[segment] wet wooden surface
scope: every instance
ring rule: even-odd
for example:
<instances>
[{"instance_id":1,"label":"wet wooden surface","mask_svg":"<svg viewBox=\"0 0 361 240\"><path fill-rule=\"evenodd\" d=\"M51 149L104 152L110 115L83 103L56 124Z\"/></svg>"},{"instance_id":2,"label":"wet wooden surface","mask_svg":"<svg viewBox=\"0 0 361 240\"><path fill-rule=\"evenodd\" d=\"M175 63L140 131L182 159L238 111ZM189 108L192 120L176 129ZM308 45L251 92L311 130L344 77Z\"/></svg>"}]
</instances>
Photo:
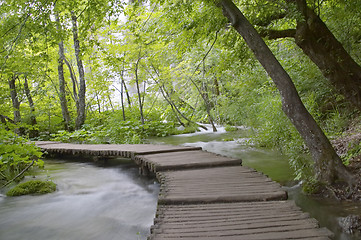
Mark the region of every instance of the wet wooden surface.
<instances>
[{"instance_id":1,"label":"wet wooden surface","mask_svg":"<svg viewBox=\"0 0 361 240\"><path fill-rule=\"evenodd\" d=\"M237 240L309 239L313 240L330 239L331 232L318 226L317 221L311 218L297 207L293 201L286 201L287 194L280 185L259 172L241 165L242 161L203 151L199 148L191 147L143 144L137 145L126 145L103 144L96 145L86 144L74 144L50 142L36 142L35 144L48 153L87 156L115 156L132 158L139 166L141 174L155 173L160 185L157 211L151 231L150 240L214 240L218 239Z\"/></svg>"},{"instance_id":2,"label":"wet wooden surface","mask_svg":"<svg viewBox=\"0 0 361 240\"><path fill-rule=\"evenodd\" d=\"M222 156L212 153L199 150L197 151L191 151L187 152L183 151L167 153L152 154L144 155L139 155L135 156L135 161L139 161L139 164L144 164L148 167L150 171L155 173L160 171L173 170L187 169L194 168L206 168L220 166L241 166L242 162L240 159L234 159Z\"/></svg>"},{"instance_id":3,"label":"wet wooden surface","mask_svg":"<svg viewBox=\"0 0 361 240\"><path fill-rule=\"evenodd\" d=\"M267 202L252 202L222 203L187 205L163 205L158 207L155 223L151 230L152 233L149 239L154 240L169 240L182 239L187 240L194 239L201 240L205 239L210 240L222 239L233 240L263 240L286 239L328 239L331 233L326 229L319 229L316 220L309 218L308 214L303 213L292 201L269 201Z\"/></svg>"},{"instance_id":4,"label":"wet wooden surface","mask_svg":"<svg viewBox=\"0 0 361 240\"><path fill-rule=\"evenodd\" d=\"M180 146L162 145L140 144L79 144L63 143L47 141L46 142L38 141L34 144L41 148L45 151L51 154L77 155L92 156L116 156L132 158L135 155L140 155L160 153L173 152L181 151L184 152L190 151L201 150L201 148L197 147L186 147Z\"/></svg>"},{"instance_id":5,"label":"wet wooden surface","mask_svg":"<svg viewBox=\"0 0 361 240\"><path fill-rule=\"evenodd\" d=\"M191 170L162 172L158 173L158 179L162 182L158 202L162 204L206 203L229 202L267 201L268 200L283 200L287 199L287 195L285 191L281 189L281 186L265 176L249 168L241 166L233 166L231 167L218 167L212 168Z\"/></svg>"}]
</instances>

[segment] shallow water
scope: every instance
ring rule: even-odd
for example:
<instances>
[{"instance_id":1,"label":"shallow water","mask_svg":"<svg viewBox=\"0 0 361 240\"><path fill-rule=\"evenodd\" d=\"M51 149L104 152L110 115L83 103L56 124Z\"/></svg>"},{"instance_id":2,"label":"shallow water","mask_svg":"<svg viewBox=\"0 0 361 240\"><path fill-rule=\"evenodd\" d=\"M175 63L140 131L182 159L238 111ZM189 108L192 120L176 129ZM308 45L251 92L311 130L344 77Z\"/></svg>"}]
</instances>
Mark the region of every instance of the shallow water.
<instances>
[{"instance_id":1,"label":"shallow water","mask_svg":"<svg viewBox=\"0 0 361 240\"><path fill-rule=\"evenodd\" d=\"M82 162L74 162L59 160L46 160L46 169L41 173L41 178L49 178L57 184L57 192L50 194L35 196L9 197L0 196L0 239L8 240L31 239L55 239L59 240L100 239L108 240L119 239L125 240L138 239L146 239L155 214L159 186L151 179L147 179L139 176L137 167L129 161L121 161L123 164L114 164L114 161L103 166Z\"/></svg>"},{"instance_id":2,"label":"shallow water","mask_svg":"<svg viewBox=\"0 0 361 240\"><path fill-rule=\"evenodd\" d=\"M202 147L204 150L230 157L242 159L243 165L251 167L267 175L282 185L288 191L289 199L295 200L296 204L313 217L317 219L322 227L326 227L336 234L334 240L357 240L361 239L361 235L352 235L344 233L340 230L338 223L338 218L353 214L361 215L361 203L342 203L335 201L329 201L317 199L302 194L300 185L293 180L293 175L288 163L288 159L283 155L277 151L260 148L250 145L248 140L249 132L246 128L242 128L235 132L227 132L221 127L218 132L214 133L210 131L204 131L193 134L186 134L174 136L170 136L165 138L155 138L150 140L151 143L196 146ZM231 141L223 141L234 138L237 140Z\"/></svg>"}]
</instances>

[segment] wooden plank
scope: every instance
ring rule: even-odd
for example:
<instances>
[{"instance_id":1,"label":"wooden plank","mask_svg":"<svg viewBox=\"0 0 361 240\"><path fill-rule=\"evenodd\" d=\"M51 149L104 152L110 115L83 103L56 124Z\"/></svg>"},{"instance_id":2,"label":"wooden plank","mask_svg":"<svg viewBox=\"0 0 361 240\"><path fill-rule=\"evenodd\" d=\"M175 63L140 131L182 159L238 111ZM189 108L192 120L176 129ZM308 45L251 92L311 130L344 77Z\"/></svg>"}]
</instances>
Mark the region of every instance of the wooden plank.
<instances>
[{"instance_id":1,"label":"wooden plank","mask_svg":"<svg viewBox=\"0 0 361 240\"><path fill-rule=\"evenodd\" d=\"M218 239L227 240L268 240L305 239L309 240L310 239L319 239L330 240L328 231L323 229L301 229L303 230L283 231L275 232L253 233L251 232L247 234L238 234L235 232L220 231L218 232L211 232L207 235L198 236L197 234L191 235L182 236L180 237L169 234L157 234L153 235L148 239L153 240L153 239L160 240L177 240L175 239L189 240L193 239L200 240L220 240Z\"/></svg>"},{"instance_id":2,"label":"wooden plank","mask_svg":"<svg viewBox=\"0 0 361 240\"><path fill-rule=\"evenodd\" d=\"M287 193L276 183L266 176L252 169L240 166L242 162L238 159L234 159L203 151L199 148L176 146L140 144L141 145L127 144L123 145L107 144L94 145L90 144L73 144L53 142L36 142L35 144L44 150L53 153L77 155L110 156L118 156L132 158L140 167L143 172L153 171L161 185L158 200L158 208L149 239L158 240L188 240L192 239L201 240L225 239L230 240L256 240L299 239L324 240L329 238L332 234L326 229L319 229L316 221L300 210L293 202L287 201Z\"/></svg>"},{"instance_id":3,"label":"wooden plank","mask_svg":"<svg viewBox=\"0 0 361 240\"><path fill-rule=\"evenodd\" d=\"M162 172L157 175L161 180L162 183L159 195L159 204L165 204L195 203L226 202L253 201L282 200L287 199L287 193L281 189L279 184L275 183L265 176L242 166L235 166L231 167L219 167L203 169L176 171Z\"/></svg>"},{"instance_id":4,"label":"wooden plank","mask_svg":"<svg viewBox=\"0 0 361 240\"><path fill-rule=\"evenodd\" d=\"M199 168L221 166L228 166L241 165L242 161L239 159L235 159L229 158L212 153L201 151L196 151L186 152L182 151L184 152L168 153L154 154L150 155L138 156L135 158L139 158L148 163L150 168L153 172L169 170L177 170L191 168Z\"/></svg>"},{"instance_id":5,"label":"wooden plank","mask_svg":"<svg viewBox=\"0 0 361 240\"><path fill-rule=\"evenodd\" d=\"M155 223L152 229L152 234L149 239L159 240L164 239L246 239L260 240L273 239L328 239L333 234L326 229L319 229L316 221L305 214L291 201L271 201L273 202L239 203L217 203L197 205L160 205Z\"/></svg>"},{"instance_id":6,"label":"wooden plank","mask_svg":"<svg viewBox=\"0 0 361 240\"><path fill-rule=\"evenodd\" d=\"M68 143L48 142L50 141L44 142L39 141L34 143L44 150L50 153L72 154L76 155L77 154L100 155L105 156L115 156L119 155L129 157L136 155L153 154L170 152L187 151L198 151L202 149L199 147L174 146L170 145L162 145L140 144L124 144L120 145L116 144L74 144Z\"/></svg>"}]
</instances>

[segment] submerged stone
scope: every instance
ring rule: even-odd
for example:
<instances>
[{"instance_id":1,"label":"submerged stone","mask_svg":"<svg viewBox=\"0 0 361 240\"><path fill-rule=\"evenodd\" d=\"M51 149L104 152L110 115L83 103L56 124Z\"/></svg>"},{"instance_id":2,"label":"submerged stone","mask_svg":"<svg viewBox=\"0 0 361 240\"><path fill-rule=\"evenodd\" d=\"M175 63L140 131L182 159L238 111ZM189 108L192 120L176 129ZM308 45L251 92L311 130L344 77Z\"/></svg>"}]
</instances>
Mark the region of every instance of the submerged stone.
<instances>
[{"instance_id":1,"label":"submerged stone","mask_svg":"<svg viewBox=\"0 0 361 240\"><path fill-rule=\"evenodd\" d=\"M44 194L54 192L56 189L56 184L50 181L32 180L20 184L15 187L7 192L6 195L9 196L16 196L32 194Z\"/></svg>"}]
</instances>

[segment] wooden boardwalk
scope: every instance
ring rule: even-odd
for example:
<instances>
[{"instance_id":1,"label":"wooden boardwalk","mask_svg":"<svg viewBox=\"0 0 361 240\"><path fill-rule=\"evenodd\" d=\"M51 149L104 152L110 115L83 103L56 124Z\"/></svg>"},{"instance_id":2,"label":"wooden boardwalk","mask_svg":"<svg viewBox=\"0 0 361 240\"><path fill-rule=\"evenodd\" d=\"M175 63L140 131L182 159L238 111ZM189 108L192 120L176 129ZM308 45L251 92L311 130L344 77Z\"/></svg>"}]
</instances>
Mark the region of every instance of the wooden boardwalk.
<instances>
[{"instance_id":1,"label":"wooden boardwalk","mask_svg":"<svg viewBox=\"0 0 361 240\"><path fill-rule=\"evenodd\" d=\"M49 142L36 142L37 145L50 154L61 154L105 157L114 156L131 158L139 165L141 174L155 174L160 184L157 212L148 240L214 240L218 239L237 240L309 239L313 240L329 239L333 234L325 228L319 228L317 221L311 218L297 207L293 201L287 201L287 193L276 183L264 175L252 169L242 166L240 159L233 159L203 151L199 148L161 145L102 145L72 144Z\"/></svg>"}]
</instances>

